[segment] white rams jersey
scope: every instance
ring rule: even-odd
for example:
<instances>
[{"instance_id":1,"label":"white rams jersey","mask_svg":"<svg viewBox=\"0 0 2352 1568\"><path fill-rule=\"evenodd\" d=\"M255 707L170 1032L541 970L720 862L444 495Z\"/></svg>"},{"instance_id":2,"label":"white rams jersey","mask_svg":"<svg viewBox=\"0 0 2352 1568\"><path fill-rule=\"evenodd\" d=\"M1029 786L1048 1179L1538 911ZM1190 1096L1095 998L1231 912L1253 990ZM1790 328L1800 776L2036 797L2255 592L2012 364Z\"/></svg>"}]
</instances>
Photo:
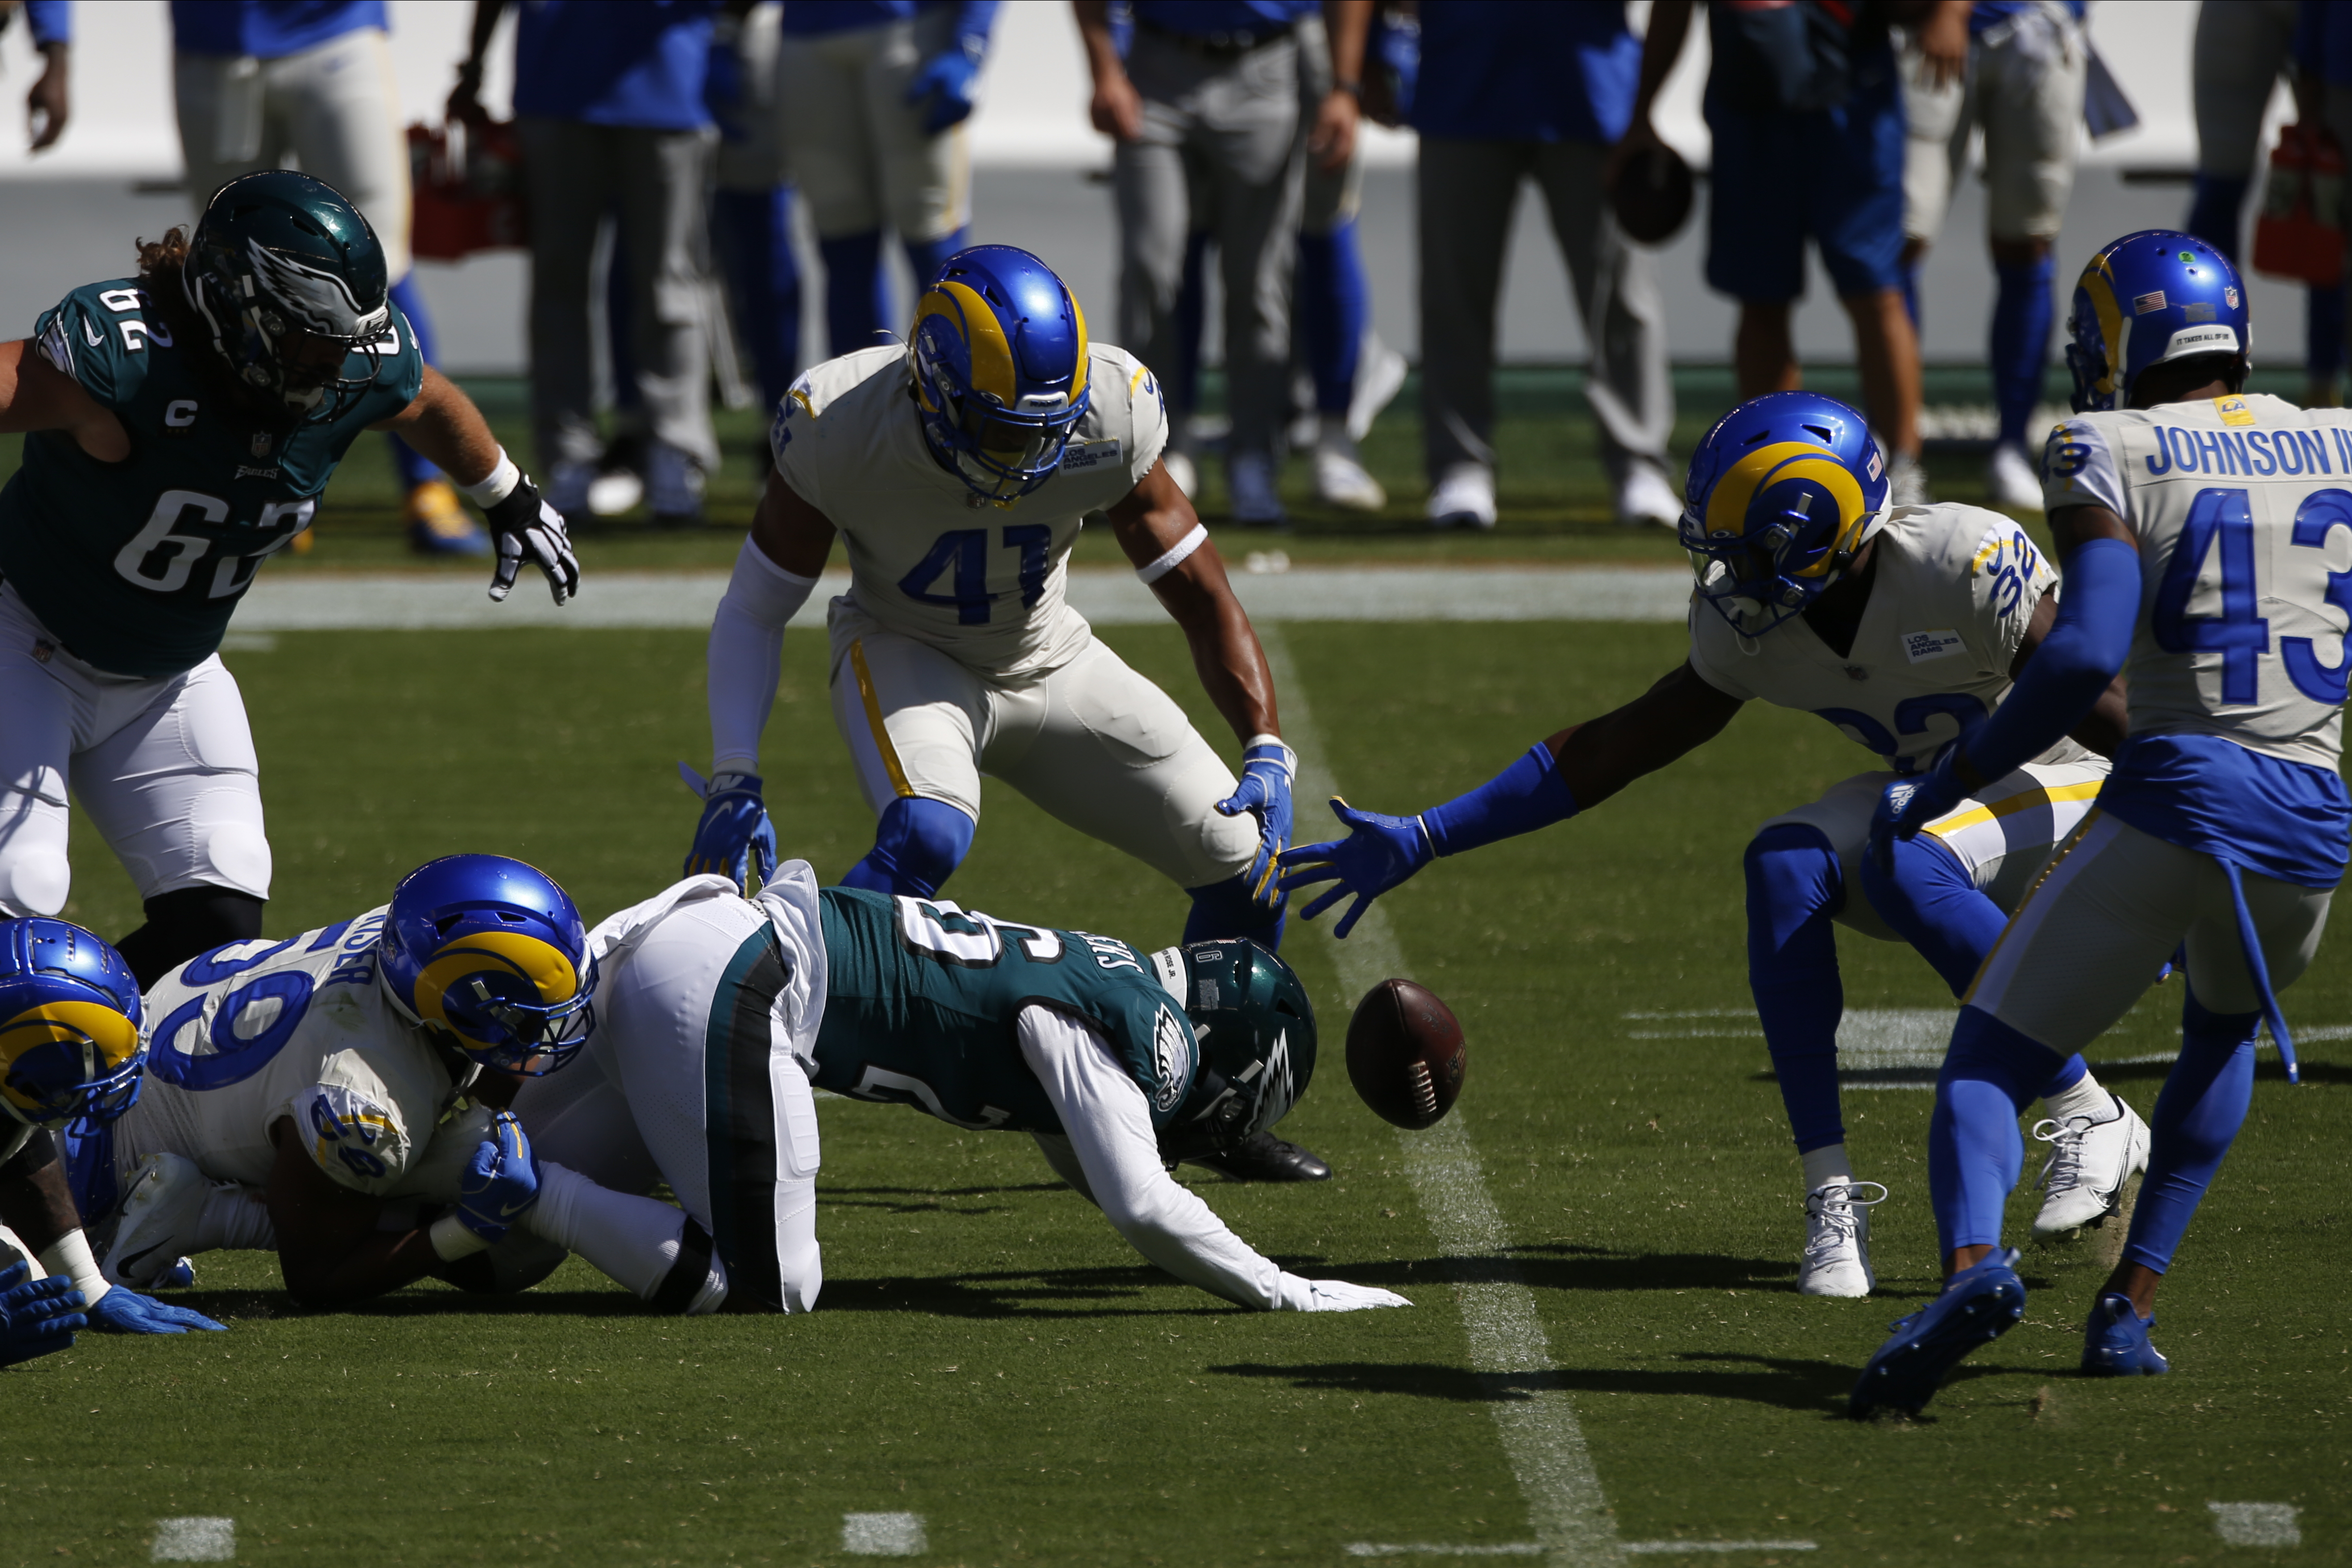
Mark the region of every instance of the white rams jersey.
<instances>
[{"instance_id":1,"label":"white rams jersey","mask_svg":"<svg viewBox=\"0 0 2352 1568\"><path fill-rule=\"evenodd\" d=\"M212 1178L263 1186L276 1159L268 1129L281 1118L291 1117L307 1153L338 1184L372 1196L455 1198L459 1173L483 1134L469 1127L436 1130L456 1086L438 1050L395 1010L378 980L377 944L386 911L382 909L278 943L258 939L229 945L193 960L158 981L143 998L152 1028L149 1067L139 1101L114 1126L115 1169L126 1177L145 1154L162 1151L187 1156Z\"/></svg>"},{"instance_id":2,"label":"white rams jersey","mask_svg":"<svg viewBox=\"0 0 2352 1568\"><path fill-rule=\"evenodd\" d=\"M1104 510L1129 495L1159 459L1169 428L1160 391L1146 367L1118 348L1097 344L1088 353L1088 409L1069 439L1059 470L1038 489L1003 507L979 501L961 479L932 457L922 433L904 350L882 346L835 358L803 373L780 405L770 434L775 468L793 492L830 519L845 541L853 579L851 592L834 606L939 649L971 668L1000 677L1050 672L1076 654L1091 635L1086 622L1066 604L1066 559L1086 515Z\"/></svg>"},{"instance_id":3,"label":"white rams jersey","mask_svg":"<svg viewBox=\"0 0 2352 1568\"><path fill-rule=\"evenodd\" d=\"M2249 394L2078 415L2055 427L2044 449L2043 479L2047 509L2096 504L2117 515L2132 531L2141 550L2141 608L2127 670L2132 735L2179 732L2221 736L2258 753L2331 770L2337 767L2346 686L2345 635L2352 604L2352 410L2299 408L2272 396Z\"/></svg>"},{"instance_id":4,"label":"white rams jersey","mask_svg":"<svg viewBox=\"0 0 2352 1568\"><path fill-rule=\"evenodd\" d=\"M2010 691L2011 666L2038 602L2057 575L2021 528L2005 516L1964 504L1895 507L1875 533L1869 598L1847 655L1833 653L1800 614L1752 639L1736 631L1717 612L1695 598L1690 612L1690 665L1727 695L1817 714L1903 775L1925 770L1943 747L1993 710ZM2037 760L2062 763L2087 755L2078 744L2066 740Z\"/></svg>"}]
</instances>

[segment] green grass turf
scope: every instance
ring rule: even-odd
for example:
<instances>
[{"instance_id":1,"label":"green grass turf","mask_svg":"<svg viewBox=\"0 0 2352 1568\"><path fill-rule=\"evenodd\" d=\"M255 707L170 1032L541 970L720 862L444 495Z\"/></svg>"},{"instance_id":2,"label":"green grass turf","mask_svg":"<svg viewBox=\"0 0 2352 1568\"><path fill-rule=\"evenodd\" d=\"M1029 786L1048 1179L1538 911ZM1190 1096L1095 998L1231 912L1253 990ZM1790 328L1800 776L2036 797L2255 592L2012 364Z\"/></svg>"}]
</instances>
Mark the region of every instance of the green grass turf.
<instances>
[{"instance_id":1,"label":"green grass turf","mask_svg":"<svg viewBox=\"0 0 2352 1568\"><path fill-rule=\"evenodd\" d=\"M1298 928L1287 947L1324 1010L1323 1070L1286 1130L1334 1160L1333 1183L1269 1190L1190 1177L1244 1237L1295 1270L1393 1286L1417 1308L1338 1317L1245 1314L1150 1272L1017 1136L961 1133L898 1108L824 1101L824 1302L806 1319L654 1320L577 1262L528 1297L488 1302L429 1285L343 1314L290 1313L261 1254L208 1254L189 1300L233 1323L231 1335L163 1341L102 1338L0 1375L0 1564L143 1562L156 1518L232 1515L243 1562L835 1563L844 1511L921 1512L935 1563L1339 1563L1348 1541L1505 1543L1531 1537L1481 1381L1472 1376L1450 1279L1491 1277L1495 1261L1444 1257L1405 1183L1398 1137L1354 1102L1338 1055L1346 1009L1325 937ZM2296 1503L2310 1559L2340 1559L2352 1534L2345 1136L2346 1045L2312 1040L2301 1091L2264 1067L2246 1131L2189 1237L2159 1311L2169 1378L2094 1384L2072 1374L2097 1269L2078 1247L2030 1253L2028 1322L1974 1359L1920 1423L1853 1427L1838 1416L1857 1364L1934 1284L1921 1092L1849 1093L1850 1140L1863 1173L1896 1189L1875 1220L1882 1296L1853 1303L1796 1297L1799 1178L1759 1039L1633 1040L1626 1012L1745 1006L1739 849L1758 821L1853 769L1859 754L1814 719L1751 710L1718 742L1585 820L1429 873L1386 901L1409 968L1454 1002L1475 1061L1462 1109L1624 1539L1815 1539L1805 1563L2195 1563L2236 1556L2212 1531L2208 1500ZM417 860L462 848L524 853L566 882L593 918L673 877L695 816L671 764L702 754L700 638L693 633L291 634L228 654L255 716L279 870L269 929L287 933L372 905ZM1286 629L1335 773L1360 804L1403 810L1482 779L1536 736L1631 695L1681 656L1675 627L1314 625ZM992 785L977 848L950 891L971 906L1161 943L1181 925L1181 895ZM824 705L822 637L793 631L766 755L781 836L829 878L851 864L871 833ZM1889 945L1845 943L1851 1006L1945 1004L1927 966ZM1174 630L1118 628L1108 638L1219 737ZM111 935L136 917L129 888L95 840L79 835L74 915ZM2287 1002L2301 1026L2352 1022L2352 978L2326 952ZM2095 1054L2163 1050L2178 993L2158 992ZM2146 1113L2161 1070L2129 1066L2105 1074Z\"/></svg>"}]
</instances>

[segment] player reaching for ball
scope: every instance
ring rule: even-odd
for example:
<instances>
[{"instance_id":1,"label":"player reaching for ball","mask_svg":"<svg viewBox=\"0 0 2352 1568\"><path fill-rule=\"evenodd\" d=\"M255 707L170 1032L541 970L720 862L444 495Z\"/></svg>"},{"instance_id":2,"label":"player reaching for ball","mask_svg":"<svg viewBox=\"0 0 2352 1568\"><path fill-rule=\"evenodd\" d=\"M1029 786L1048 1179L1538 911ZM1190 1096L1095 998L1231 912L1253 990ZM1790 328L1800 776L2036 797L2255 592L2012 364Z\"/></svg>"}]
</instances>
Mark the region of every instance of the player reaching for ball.
<instances>
[{"instance_id":1,"label":"player reaching for ball","mask_svg":"<svg viewBox=\"0 0 2352 1568\"><path fill-rule=\"evenodd\" d=\"M758 747L778 683L782 629L809 596L839 534L845 539L853 583L829 612L833 712L879 827L873 850L841 879L848 886L928 899L940 891L970 847L980 814L982 774L999 777L1060 820L1131 854L1191 893L1185 942L1245 937L1276 951L1284 916L1273 859L1289 842L1294 756L1280 738L1273 684L1259 644L1204 529L1160 461L1169 425L1153 374L1123 350L1090 341L1075 296L1042 260L1008 246L959 251L929 281L906 346L845 353L804 373L777 410L770 437L774 468L712 626L708 662L714 776L687 776L707 802L685 870L731 875L740 886L775 866L775 838L763 802ZM1087 514L1103 513L1114 538L1185 634L1206 691L1242 744L1239 782L1172 700L1100 643L1065 597L1067 559ZM1321 1180L1329 1167L1307 1152L1266 1134L1209 1158L1241 1180Z\"/></svg>"},{"instance_id":2,"label":"player reaching for ball","mask_svg":"<svg viewBox=\"0 0 2352 1568\"><path fill-rule=\"evenodd\" d=\"M2001 704L2053 622L2053 573L2021 528L2001 515L1958 504L1889 507L1884 460L1859 413L1824 396L1795 391L1745 402L1712 427L1693 456L1680 534L1696 571L1687 661L1625 707L1553 735L1486 785L1415 816L1382 816L1331 802L1349 836L1289 851L1286 887L1336 882L1303 912L1308 919L1354 894L1336 932L1345 936L1368 904L1431 862L1577 815L1717 735L1749 698L1817 714L1886 763L1766 822L1746 850L1749 983L1803 1167L1807 1236L1797 1287L1808 1294L1860 1297L1872 1289L1867 1212L1886 1189L1855 1178L1846 1151L1835 1065L1842 997L1832 924L1914 946L1960 995L2054 844L2083 818L2107 771L2105 758L2063 736L1957 800L1885 859L1865 853L1874 812L1889 782L1916 775ZM2034 1229L2055 1235L2115 1212L2128 1176L2146 1163L2147 1128L2073 1056L2037 1085L2049 1106L2047 1194ZM2109 692L2075 729L2100 752L2122 736L2120 692Z\"/></svg>"},{"instance_id":3,"label":"player reaching for ball","mask_svg":"<svg viewBox=\"0 0 2352 1568\"><path fill-rule=\"evenodd\" d=\"M26 432L22 465L0 496L0 915L56 915L69 889L68 784L139 887L146 922L117 945L143 986L198 952L257 935L272 874L253 742L237 685L215 653L233 612L264 561L309 524L336 465L364 429L392 430L459 481L490 520L500 557L490 592L504 599L526 556L545 572L560 605L580 580L562 519L541 503L464 393L420 361L413 333L387 299L384 251L360 213L327 184L294 171L270 170L233 179L212 197L194 230L140 246L140 275L79 287L39 319L33 339L0 343L0 432Z\"/></svg>"},{"instance_id":4,"label":"player reaching for ball","mask_svg":"<svg viewBox=\"0 0 2352 1568\"><path fill-rule=\"evenodd\" d=\"M1247 939L1202 940L1150 954L1114 938L964 912L945 900L817 885L806 862L786 862L751 902L722 876L693 877L602 923L590 936L599 1021L586 1061L521 1089L514 1106L541 1159L539 1199L520 1225L580 1254L660 1311L693 1314L736 1306L805 1312L816 1304L823 1276L816 1230L819 1136L814 1090L908 1105L958 1127L1029 1132L1055 1172L1096 1205L1137 1251L1177 1278L1244 1306L1296 1312L1410 1305L1389 1291L1291 1275L1243 1242L1167 1167L1264 1134L1303 1095L1317 1064L1317 1020L1304 988L1283 961ZM665 1181L683 1209L644 1195Z\"/></svg>"}]
</instances>

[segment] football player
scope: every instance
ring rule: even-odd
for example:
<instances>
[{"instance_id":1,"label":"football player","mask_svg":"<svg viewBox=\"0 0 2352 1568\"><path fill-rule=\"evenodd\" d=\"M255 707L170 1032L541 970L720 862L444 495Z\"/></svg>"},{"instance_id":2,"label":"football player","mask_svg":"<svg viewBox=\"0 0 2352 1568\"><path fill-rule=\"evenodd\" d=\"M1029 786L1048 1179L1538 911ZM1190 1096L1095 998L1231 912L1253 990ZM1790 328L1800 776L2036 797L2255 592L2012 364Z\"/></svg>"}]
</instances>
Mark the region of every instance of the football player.
<instances>
[{"instance_id":1,"label":"football player","mask_svg":"<svg viewBox=\"0 0 2352 1568\"><path fill-rule=\"evenodd\" d=\"M236 681L215 653L231 614L263 562L309 523L338 462L364 428L392 429L457 480L489 518L500 555L490 594L503 599L527 554L547 575L559 604L577 588L578 570L561 517L542 503L462 392L419 361L413 334L386 298L384 252L359 212L324 183L289 170L236 178L213 196L195 229L140 246L140 275L82 286L41 317L33 339L0 343L0 432L26 432L22 465L0 496L0 915L56 915L68 898L68 784L140 888L146 921L117 946L143 986L195 953L258 934L271 873L253 742Z\"/></svg>"},{"instance_id":2,"label":"football player","mask_svg":"<svg viewBox=\"0 0 2352 1568\"><path fill-rule=\"evenodd\" d=\"M522 1087L514 1104L541 1157L539 1199L520 1225L583 1256L660 1311L699 1314L725 1304L802 1312L815 1306L823 1279L814 1194L820 1148L813 1090L908 1105L959 1127L1030 1132L1055 1172L1097 1205L1135 1249L1178 1278L1247 1307L1336 1312L1410 1303L1387 1291L1292 1276L1248 1247L1168 1171L1174 1162L1263 1134L1304 1093L1317 1061L1317 1024L1304 987L1279 958L1243 938L1192 942L1152 954L1101 936L966 913L944 899L818 887L806 862L790 862L748 903L723 876L693 877L604 922L592 936L599 1025L582 1067ZM643 1195L664 1180L684 1209Z\"/></svg>"},{"instance_id":3,"label":"football player","mask_svg":"<svg viewBox=\"0 0 2352 1568\"><path fill-rule=\"evenodd\" d=\"M1889 780L1916 774L2003 701L2055 617L2053 571L2019 526L1985 509L1953 504L1889 507L1885 465L1860 413L1820 394L1792 391L1754 398L1717 423L1693 455L1680 533L1696 572L1687 660L1630 705L1549 737L1488 784L1416 816L1386 817L1331 802L1349 836L1289 851L1286 886L1337 882L1303 912L1310 919L1351 893L1356 901L1335 928L1344 937L1368 904L1430 862L1576 815L1716 736L1749 698L1817 714L1885 761L1763 824L1746 852L1749 982L1802 1165L1808 1233L1797 1288L1810 1294L1858 1298L1872 1289L1867 1214L1886 1188L1854 1177L1845 1146L1835 1065L1842 1004L1833 922L1877 938L1909 941L1959 996L2053 845L2086 812L2107 767L2085 744L2061 736L1947 805L1920 837L1879 863L1864 856L1871 818ZM2146 1127L2074 1057L2044 1075L2052 1154L2037 1233L2059 1234L2116 1212L2127 1176L2145 1163ZM2103 752L2121 735L2120 694L2110 694L2078 732Z\"/></svg>"},{"instance_id":4,"label":"football player","mask_svg":"<svg viewBox=\"0 0 2352 1568\"><path fill-rule=\"evenodd\" d=\"M849 352L806 371L778 408L770 436L774 469L716 616L708 652L714 777L687 776L707 801L685 871L734 875L773 869L776 842L762 801L758 744L776 690L782 629L813 591L838 533L845 537L853 586L829 608L833 711L879 826L874 849L843 878L844 885L927 898L938 894L969 848L978 821L982 772L1000 778L1063 821L1130 853L1192 893L1186 941L1246 936L1274 951L1283 925L1273 858L1289 840L1294 755L1280 738L1273 685L1258 643L1202 526L1160 462L1168 422L1152 372L1119 349L1090 341L1075 296L1038 257L1010 246L983 245L949 257L920 300L908 346ZM1207 692L1243 745L1240 783L1171 700L1101 643L1065 598L1067 556L1088 513L1104 513L1119 545L1186 634ZM1269 1134L1218 1156L1219 1168L1245 1179L1322 1179L1328 1166Z\"/></svg>"},{"instance_id":5,"label":"football player","mask_svg":"<svg viewBox=\"0 0 2352 1568\"><path fill-rule=\"evenodd\" d=\"M1901 839L2075 724L2119 668L2129 673L2130 736L2095 803L2011 922L1958 1014L1930 1126L1930 1174L1948 1283L1874 1354L1852 1395L1852 1412L1920 1407L1959 1358L2019 1321L2025 1294L2001 1238L2002 1207L2021 1159L2015 1113L2058 1061L2117 1022L2168 954L2186 946L2181 1051L2155 1105L2153 1154L2122 1257L2089 1313L2082 1366L2089 1375L2161 1375L2168 1365L2149 1341L2157 1286L2250 1105L2257 1031L2266 1020L2293 1080L2295 1056L2276 996L2309 967L2346 858L2352 808L2338 769L2347 657L2343 533L2352 532L2352 413L2239 393L2250 371L2249 310L2239 275L2216 249L2182 233L2147 230L2110 243L2085 267L2073 297L2068 357L2078 415L2055 428L2043 451L2044 499L2067 582L2057 622L2007 703L1884 812L1890 835Z\"/></svg>"},{"instance_id":6,"label":"football player","mask_svg":"<svg viewBox=\"0 0 2352 1568\"><path fill-rule=\"evenodd\" d=\"M151 1081L133 1109L68 1152L84 1214L118 1218L103 1264L109 1279L131 1284L184 1276L184 1256L219 1246L275 1247L289 1292L305 1305L335 1305L387 1291L428 1274L476 1290L499 1283L495 1261L476 1257L501 1238L535 1195L530 1148L514 1119L481 1103L512 1092L512 1077L550 1072L572 1059L593 1025L587 933L567 894L535 868L505 857L466 853L431 862L404 878L388 905L279 942L235 942L188 962L149 989Z\"/></svg>"},{"instance_id":7,"label":"football player","mask_svg":"<svg viewBox=\"0 0 2352 1568\"><path fill-rule=\"evenodd\" d=\"M138 1099L146 1051L142 1036L142 1006L136 983L120 955L90 933L63 921L37 917L0 922L0 1365L70 1346L75 1330L87 1326L128 1333L174 1333L223 1328L207 1317L110 1285L100 1274L76 1208L54 1132L111 1123Z\"/></svg>"}]
</instances>

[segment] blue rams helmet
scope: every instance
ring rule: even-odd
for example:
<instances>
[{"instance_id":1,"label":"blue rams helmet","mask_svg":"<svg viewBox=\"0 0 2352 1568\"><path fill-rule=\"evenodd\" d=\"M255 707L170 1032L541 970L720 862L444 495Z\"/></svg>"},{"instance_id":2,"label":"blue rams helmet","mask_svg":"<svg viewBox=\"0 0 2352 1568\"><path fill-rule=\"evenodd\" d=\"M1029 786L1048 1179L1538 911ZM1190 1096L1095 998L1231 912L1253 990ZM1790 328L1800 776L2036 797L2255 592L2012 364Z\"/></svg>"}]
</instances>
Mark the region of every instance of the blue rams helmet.
<instances>
[{"instance_id":1,"label":"blue rams helmet","mask_svg":"<svg viewBox=\"0 0 2352 1568\"><path fill-rule=\"evenodd\" d=\"M2150 366L2198 355L2235 354L2251 369L2251 329L2246 293L2231 262L2202 240L2175 231L2147 230L2124 236L2101 249L2083 269L2073 295L2066 360L2074 384L2071 405L2079 413L2128 407L2133 382Z\"/></svg>"},{"instance_id":2,"label":"blue rams helmet","mask_svg":"<svg viewBox=\"0 0 2352 1568\"><path fill-rule=\"evenodd\" d=\"M1214 1153L1272 1127L1305 1094L1317 1060L1317 1024L1307 992L1292 969L1277 956L1245 938L1189 943L1173 953L1155 956L1154 966L1171 990L1181 989L1198 1045L1199 1065L1193 1085L1159 1138L1162 1158L1173 1162Z\"/></svg>"},{"instance_id":3,"label":"blue rams helmet","mask_svg":"<svg viewBox=\"0 0 2352 1568\"><path fill-rule=\"evenodd\" d=\"M1710 428L1692 457L1678 535L1692 561L1698 596L1743 635L1757 636L1800 612L1843 572L1887 505L1887 469L1863 415L1844 404L1818 393L1798 391L1768 393L1739 405Z\"/></svg>"},{"instance_id":4,"label":"blue rams helmet","mask_svg":"<svg viewBox=\"0 0 2352 1568\"><path fill-rule=\"evenodd\" d=\"M919 303L908 351L923 428L933 453L962 479L976 499L1004 506L1043 485L1058 469L1071 433L1087 411L1089 349L1084 318L1070 289L1040 258L1016 247L992 245L968 248L947 258Z\"/></svg>"},{"instance_id":5,"label":"blue rams helmet","mask_svg":"<svg viewBox=\"0 0 2352 1568\"><path fill-rule=\"evenodd\" d=\"M0 1109L16 1121L35 1127L58 1128L82 1118L101 1124L117 1118L137 1100L146 1056L141 988L126 962L114 948L88 931L62 920L37 916L0 921Z\"/></svg>"},{"instance_id":6,"label":"blue rams helmet","mask_svg":"<svg viewBox=\"0 0 2352 1568\"><path fill-rule=\"evenodd\" d=\"M396 1008L411 1020L454 1036L458 1047L486 1067L533 1077L552 1071L574 1056L595 1027L591 996L596 980L583 924L570 896L548 876L517 859L486 854L460 854L436 860L409 873L394 893L380 943L382 981Z\"/></svg>"},{"instance_id":7,"label":"blue rams helmet","mask_svg":"<svg viewBox=\"0 0 2352 1568\"><path fill-rule=\"evenodd\" d=\"M181 278L184 292L250 405L275 425L334 418L373 381L391 328L386 258L382 245L359 210L325 182L295 171L271 168L234 178L214 193L194 230ZM364 360L362 374L345 376L347 361L355 354Z\"/></svg>"}]
</instances>

